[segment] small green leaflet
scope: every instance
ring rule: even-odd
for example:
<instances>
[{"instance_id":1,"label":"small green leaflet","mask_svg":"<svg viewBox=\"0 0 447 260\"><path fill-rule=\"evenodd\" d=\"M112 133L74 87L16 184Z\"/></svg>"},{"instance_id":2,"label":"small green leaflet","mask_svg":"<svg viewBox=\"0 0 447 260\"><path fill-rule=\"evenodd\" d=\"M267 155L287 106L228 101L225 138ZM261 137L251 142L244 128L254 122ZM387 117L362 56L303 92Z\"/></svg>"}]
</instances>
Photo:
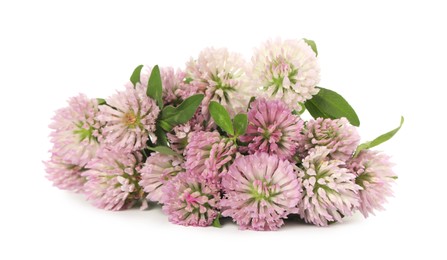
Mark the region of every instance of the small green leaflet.
<instances>
[{"instance_id":1,"label":"small green leaflet","mask_svg":"<svg viewBox=\"0 0 447 260\"><path fill-rule=\"evenodd\" d=\"M138 82L139 84L140 80L140 74L143 67L143 65L140 65L136 67L133 72L130 78L130 80L134 86L135 87Z\"/></svg>"},{"instance_id":2,"label":"small green leaflet","mask_svg":"<svg viewBox=\"0 0 447 260\"><path fill-rule=\"evenodd\" d=\"M154 147L148 147L148 149L152 151L159 152L161 154L176 156L179 156L179 154L178 154L170 148L166 146L158 146Z\"/></svg>"},{"instance_id":3,"label":"small green leaflet","mask_svg":"<svg viewBox=\"0 0 447 260\"><path fill-rule=\"evenodd\" d=\"M318 56L318 52L316 44L314 41L309 39L303 38L303 39L312 49L316 55L317 56Z\"/></svg>"},{"instance_id":4,"label":"small green leaflet","mask_svg":"<svg viewBox=\"0 0 447 260\"><path fill-rule=\"evenodd\" d=\"M85 129L80 127L79 129L73 131L74 133L74 134L78 135L79 139L80 143L81 142L86 139L88 139L89 143L91 141L93 137L92 132L93 132L92 128L88 129Z\"/></svg>"},{"instance_id":5,"label":"small green leaflet","mask_svg":"<svg viewBox=\"0 0 447 260\"><path fill-rule=\"evenodd\" d=\"M98 105L106 105L107 104L105 99L99 98L97 98L97 101Z\"/></svg>"},{"instance_id":6,"label":"small green leaflet","mask_svg":"<svg viewBox=\"0 0 447 260\"><path fill-rule=\"evenodd\" d=\"M233 120L233 126L235 133L236 136L240 136L245 134L246 130L247 130L248 120L247 114L241 113L235 116Z\"/></svg>"},{"instance_id":7,"label":"small green leaflet","mask_svg":"<svg viewBox=\"0 0 447 260\"><path fill-rule=\"evenodd\" d=\"M166 134L163 130L157 122L155 134L157 138L156 144L160 146L167 146L167 139Z\"/></svg>"},{"instance_id":8,"label":"small green leaflet","mask_svg":"<svg viewBox=\"0 0 447 260\"><path fill-rule=\"evenodd\" d=\"M399 131L402 126L404 122L404 118L402 115L399 127L396 128L384 134L383 134L371 141L366 142L359 145L356 150L354 156L355 157L357 157L359 153L363 150L372 148L381 144L389 140Z\"/></svg>"},{"instance_id":9,"label":"small green leaflet","mask_svg":"<svg viewBox=\"0 0 447 260\"><path fill-rule=\"evenodd\" d=\"M212 226L215 227L220 228L221 226L220 220L221 214L219 213L217 217L216 217L212 223Z\"/></svg>"},{"instance_id":10,"label":"small green leaflet","mask_svg":"<svg viewBox=\"0 0 447 260\"><path fill-rule=\"evenodd\" d=\"M228 134L231 136L234 136L234 130L232 122L229 114L227 111L222 105L215 101L211 101L210 105L209 106L209 111L216 124L223 130Z\"/></svg>"},{"instance_id":11,"label":"small green leaflet","mask_svg":"<svg viewBox=\"0 0 447 260\"><path fill-rule=\"evenodd\" d=\"M355 111L343 97L337 93L331 90L319 87L319 91L317 95L313 96L313 98L305 102L305 106L309 112L314 118L321 117L326 118L337 119L342 117L346 117L351 124L355 126L360 126L360 121Z\"/></svg>"},{"instance_id":12,"label":"small green leaflet","mask_svg":"<svg viewBox=\"0 0 447 260\"><path fill-rule=\"evenodd\" d=\"M188 84L192 82L194 80L190 77L188 77L183 81L187 84Z\"/></svg>"},{"instance_id":13,"label":"small green leaflet","mask_svg":"<svg viewBox=\"0 0 447 260\"><path fill-rule=\"evenodd\" d=\"M158 65L156 65L152 70L151 74L148 81L147 88L147 95L155 100L157 104L160 109L163 109L162 92L162 82L160 74L160 70Z\"/></svg>"},{"instance_id":14,"label":"small green leaflet","mask_svg":"<svg viewBox=\"0 0 447 260\"><path fill-rule=\"evenodd\" d=\"M185 100L177 107L169 106L165 107L161 112L160 125L165 131L169 131L176 125L185 123L191 119L194 115L197 109L201 103L204 97L204 94L198 94L191 96Z\"/></svg>"}]
</instances>

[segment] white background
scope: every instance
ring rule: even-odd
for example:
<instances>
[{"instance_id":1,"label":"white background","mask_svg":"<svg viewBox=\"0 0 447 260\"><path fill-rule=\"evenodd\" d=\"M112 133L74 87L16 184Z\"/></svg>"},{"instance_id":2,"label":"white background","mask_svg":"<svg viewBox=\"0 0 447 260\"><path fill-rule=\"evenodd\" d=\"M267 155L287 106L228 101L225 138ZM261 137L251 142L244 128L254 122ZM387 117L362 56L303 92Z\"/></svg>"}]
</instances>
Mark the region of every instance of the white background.
<instances>
[{"instance_id":1,"label":"white background","mask_svg":"<svg viewBox=\"0 0 447 260\"><path fill-rule=\"evenodd\" d=\"M0 2L0 58L1 168L0 259L165 259L170 256L176 259L353 259L404 259L411 256L417 259L446 259L445 243L446 223L446 152L445 95L440 91L446 88L446 8L434 1L372 1L368 3L337 1L228 1L125 1L121 5L113 1L5 1ZM81 92L91 97L107 97L123 85L136 65L141 64L182 67L186 61L206 46L225 47L242 53L249 59L254 48L267 39L278 37L314 39L318 46L322 75L321 86L339 91L356 109L362 122L360 131L365 141L397 126L401 114L407 119L401 132L391 141L379 148L393 156L399 178L395 187L395 195L386 206L387 210L365 220L359 215L347 219L345 223L322 228L291 222L278 232L239 231L233 223L226 223L223 228L188 228L170 224L159 207L144 211L108 212L94 208L80 196L56 189L46 180L42 161L49 157L48 125L55 109L65 105L68 98Z\"/></svg>"}]
</instances>

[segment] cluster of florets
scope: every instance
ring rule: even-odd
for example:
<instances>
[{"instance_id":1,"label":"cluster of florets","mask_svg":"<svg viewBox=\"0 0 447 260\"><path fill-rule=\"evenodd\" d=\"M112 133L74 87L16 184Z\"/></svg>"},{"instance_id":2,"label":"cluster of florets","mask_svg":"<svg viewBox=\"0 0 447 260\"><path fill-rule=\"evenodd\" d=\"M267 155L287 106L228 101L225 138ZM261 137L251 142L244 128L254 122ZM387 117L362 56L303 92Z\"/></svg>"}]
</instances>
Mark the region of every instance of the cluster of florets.
<instances>
[{"instance_id":1,"label":"cluster of florets","mask_svg":"<svg viewBox=\"0 0 447 260\"><path fill-rule=\"evenodd\" d=\"M121 210L138 205L142 208L148 208L148 202L158 203L173 223L190 226L216 226L220 217L231 217L241 229L264 230L277 230L290 214L297 214L306 222L321 226L340 221L358 210L365 216L383 207L387 197L392 195L391 184L396 178L388 157L382 153L366 150L356 153L360 138L355 127L345 118L317 118L305 121L299 115L304 103L318 93L319 69L316 54L306 40L275 40L266 43L256 51L250 63L245 61L242 56L224 49L209 48L202 51L197 58L188 62L185 69L138 67L125 87L106 99L90 99L83 95L71 98L67 107L58 110L51 124L51 158L45 162L48 178L59 188L81 193L95 206L108 210Z\"/></svg>"}]
</instances>

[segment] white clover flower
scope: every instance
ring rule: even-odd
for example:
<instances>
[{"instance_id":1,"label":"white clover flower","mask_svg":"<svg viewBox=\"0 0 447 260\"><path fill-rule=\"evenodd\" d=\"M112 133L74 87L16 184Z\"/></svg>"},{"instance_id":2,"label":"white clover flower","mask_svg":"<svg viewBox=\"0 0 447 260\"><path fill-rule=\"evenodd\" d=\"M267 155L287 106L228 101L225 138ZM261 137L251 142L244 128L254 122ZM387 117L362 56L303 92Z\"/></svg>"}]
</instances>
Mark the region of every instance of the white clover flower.
<instances>
[{"instance_id":1,"label":"white clover flower","mask_svg":"<svg viewBox=\"0 0 447 260\"><path fill-rule=\"evenodd\" d=\"M318 93L316 86L319 82L320 78L319 74L320 70L316 55L310 46L303 40L284 40L278 39L274 41L268 41L261 46L261 48L257 49L252 59L252 67L251 79L253 85L263 90L265 96L273 98L280 99L290 106L290 108L296 110L301 110L301 103L312 98L312 96Z\"/></svg>"}]
</instances>

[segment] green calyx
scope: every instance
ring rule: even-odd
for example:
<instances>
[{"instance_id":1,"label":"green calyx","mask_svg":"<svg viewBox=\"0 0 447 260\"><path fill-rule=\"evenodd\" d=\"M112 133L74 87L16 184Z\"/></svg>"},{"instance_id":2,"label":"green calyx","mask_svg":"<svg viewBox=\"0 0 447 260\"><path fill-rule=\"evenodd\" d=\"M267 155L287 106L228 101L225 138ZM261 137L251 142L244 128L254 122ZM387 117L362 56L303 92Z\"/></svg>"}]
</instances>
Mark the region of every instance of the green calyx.
<instances>
[{"instance_id":1,"label":"green calyx","mask_svg":"<svg viewBox=\"0 0 447 260\"><path fill-rule=\"evenodd\" d=\"M372 179L372 175L366 172L362 174L360 174L360 175L356 177L355 182L355 183L363 188L365 188L364 183L366 182L371 183Z\"/></svg>"},{"instance_id":2,"label":"green calyx","mask_svg":"<svg viewBox=\"0 0 447 260\"><path fill-rule=\"evenodd\" d=\"M326 193L330 193L335 192L334 190L330 188L326 185L322 184L319 183L318 180L326 177L329 176L330 172L329 170L323 170L321 169L322 167L321 163L318 163L314 162L315 164L315 169L316 175L314 175L312 176L307 174L307 171L305 174L305 179L309 179L311 177L315 177L316 179L313 189L313 191L316 195L321 187Z\"/></svg>"},{"instance_id":3,"label":"green calyx","mask_svg":"<svg viewBox=\"0 0 447 260\"><path fill-rule=\"evenodd\" d=\"M95 132L95 128L91 126L87 127L89 128L84 128L84 123L82 122L80 122L77 124L76 125L78 129L74 130L73 133L78 136L79 140L79 142L81 142L87 139L90 143L93 139L93 141L97 142L96 138L93 135L94 130Z\"/></svg>"},{"instance_id":4,"label":"green calyx","mask_svg":"<svg viewBox=\"0 0 447 260\"><path fill-rule=\"evenodd\" d=\"M264 201L271 202L273 197L277 196L279 193L275 191L271 184L264 179L260 184L251 184L250 191L250 196L251 194L253 200L257 202Z\"/></svg>"},{"instance_id":5,"label":"green calyx","mask_svg":"<svg viewBox=\"0 0 447 260\"><path fill-rule=\"evenodd\" d=\"M83 172L89 169L87 169L87 168L79 166L80 165L72 164L66 164L65 166L67 170L70 170L76 172Z\"/></svg>"},{"instance_id":6,"label":"green calyx","mask_svg":"<svg viewBox=\"0 0 447 260\"><path fill-rule=\"evenodd\" d=\"M322 131L323 137L319 139L319 140L324 139L330 139L334 138L338 136L338 132L335 131L331 128L325 131ZM317 136L315 132L315 135L313 136ZM316 139L318 140L318 137Z\"/></svg>"},{"instance_id":7,"label":"green calyx","mask_svg":"<svg viewBox=\"0 0 447 260\"><path fill-rule=\"evenodd\" d=\"M231 102L231 101L228 95L228 92L232 92L236 89L232 86L224 83L221 78L213 74L212 76L211 74L211 80L212 80L216 83L215 90L222 90L223 94L223 98L224 98L226 102ZM233 75L229 73L227 73L224 77L224 79L233 79Z\"/></svg>"},{"instance_id":8,"label":"green calyx","mask_svg":"<svg viewBox=\"0 0 447 260\"><path fill-rule=\"evenodd\" d=\"M296 84L297 82L296 77L298 74L298 69L293 66L294 65L288 64L286 65L289 66L288 70L284 71L281 73L276 77L272 77L272 80L269 85L265 86L264 88L265 90L272 86L275 88L272 94L274 95L278 92L280 88L283 88L283 83L285 76L289 79L291 84ZM285 63L284 62L280 60L275 60L271 66L270 68L270 72L273 76L274 74L274 68L281 66ZM290 90L293 91L293 89L289 87L284 89L284 91Z\"/></svg>"},{"instance_id":9,"label":"green calyx","mask_svg":"<svg viewBox=\"0 0 447 260\"><path fill-rule=\"evenodd\" d=\"M262 134L264 138L268 140L269 138L270 140L270 136L271 134L266 128Z\"/></svg>"}]
</instances>

